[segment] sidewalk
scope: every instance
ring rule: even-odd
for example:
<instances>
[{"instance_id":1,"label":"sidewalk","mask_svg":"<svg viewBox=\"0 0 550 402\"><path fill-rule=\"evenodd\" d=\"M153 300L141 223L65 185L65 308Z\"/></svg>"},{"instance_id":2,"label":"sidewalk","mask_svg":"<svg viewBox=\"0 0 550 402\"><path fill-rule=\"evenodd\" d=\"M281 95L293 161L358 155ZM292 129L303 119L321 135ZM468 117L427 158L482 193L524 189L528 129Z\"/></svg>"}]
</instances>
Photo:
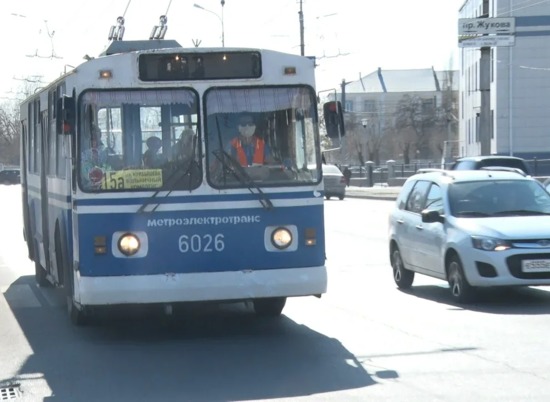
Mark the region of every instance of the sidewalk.
<instances>
[{"instance_id":1,"label":"sidewalk","mask_svg":"<svg viewBox=\"0 0 550 402\"><path fill-rule=\"evenodd\" d=\"M346 197L355 198L365 198L385 200L395 200L397 197L401 189L401 186L393 187L385 187L381 186L365 187L350 186L346 188Z\"/></svg>"}]
</instances>

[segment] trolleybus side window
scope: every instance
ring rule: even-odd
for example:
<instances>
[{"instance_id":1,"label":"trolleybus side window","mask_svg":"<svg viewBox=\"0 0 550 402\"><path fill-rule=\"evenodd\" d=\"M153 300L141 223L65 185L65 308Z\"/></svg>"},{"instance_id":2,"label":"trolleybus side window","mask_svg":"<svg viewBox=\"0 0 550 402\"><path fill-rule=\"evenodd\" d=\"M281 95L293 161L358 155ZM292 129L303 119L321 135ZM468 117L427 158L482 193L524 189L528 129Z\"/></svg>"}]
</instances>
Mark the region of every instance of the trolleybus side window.
<instances>
[{"instance_id":1,"label":"trolleybus side window","mask_svg":"<svg viewBox=\"0 0 550 402\"><path fill-rule=\"evenodd\" d=\"M82 118L80 132L80 178L81 186L84 191L111 191L152 189L157 190L190 190L198 187L202 180L198 135L198 105L196 93L190 90L178 89L179 90L121 91L89 91L83 95L80 106ZM144 154L155 156L155 164L145 163ZM149 149L147 144L155 143L154 149Z\"/></svg>"}]
</instances>

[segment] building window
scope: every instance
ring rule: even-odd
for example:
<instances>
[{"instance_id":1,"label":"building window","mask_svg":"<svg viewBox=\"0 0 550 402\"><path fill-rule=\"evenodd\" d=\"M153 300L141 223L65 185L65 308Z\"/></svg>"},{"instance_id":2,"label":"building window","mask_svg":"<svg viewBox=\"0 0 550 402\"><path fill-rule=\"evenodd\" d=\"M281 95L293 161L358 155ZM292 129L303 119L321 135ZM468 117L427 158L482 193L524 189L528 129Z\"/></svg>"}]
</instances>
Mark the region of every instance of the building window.
<instances>
[{"instance_id":1,"label":"building window","mask_svg":"<svg viewBox=\"0 0 550 402\"><path fill-rule=\"evenodd\" d=\"M478 62L476 61L474 65L474 87L473 89L474 91L478 89L479 88L478 84L479 70L478 66Z\"/></svg>"},{"instance_id":2,"label":"building window","mask_svg":"<svg viewBox=\"0 0 550 402\"><path fill-rule=\"evenodd\" d=\"M353 109L353 101L347 100L346 99L344 110L345 108L345 111L351 112L355 111Z\"/></svg>"},{"instance_id":3,"label":"building window","mask_svg":"<svg viewBox=\"0 0 550 402\"><path fill-rule=\"evenodd\" d=\"M480 113L476 113L475 126L475 139L476 143L480 141L479 137L480 125Z\"/></svg>"},{"instance_id":4,"label":"building window","mask_svg":"<svg viewBox=\"0 0 550 402\"><path fill-rule=\"evenodd\" d=\"M364 103L364 112L375 112L376 110L376 102L373 100L365 100Z\"/></svg>"},{"instance_id":5,"label":"building window","mask_svg":"<svg viewBox=\"0 0 550 402\"><path fill-rule=\"evenodd\" d=\"M494 129L493 131L494 123L494 110L491 110L490 115L490 127L491 139L494 139Z\"/></svg>"},{"instance_id":6,"label":"building window","mask_svg":"<svg viewBox=\"0 0 550 402\"><path fill-rule=\"evenodd\" d=\"M490 51L490 82L494 82L494 48L491 48Z\"/></svg>"},{"instance_id":7,"label":"building window","mask_svg":"<svg viewBox=\"0 0 550 402\"><path fill-rule=\"evenodd\" d=\"M429 114L433 112L435 108L434 101L434 99L423 99L422 102L422 110L424 114Z\"/></svg>"}]
</instances>

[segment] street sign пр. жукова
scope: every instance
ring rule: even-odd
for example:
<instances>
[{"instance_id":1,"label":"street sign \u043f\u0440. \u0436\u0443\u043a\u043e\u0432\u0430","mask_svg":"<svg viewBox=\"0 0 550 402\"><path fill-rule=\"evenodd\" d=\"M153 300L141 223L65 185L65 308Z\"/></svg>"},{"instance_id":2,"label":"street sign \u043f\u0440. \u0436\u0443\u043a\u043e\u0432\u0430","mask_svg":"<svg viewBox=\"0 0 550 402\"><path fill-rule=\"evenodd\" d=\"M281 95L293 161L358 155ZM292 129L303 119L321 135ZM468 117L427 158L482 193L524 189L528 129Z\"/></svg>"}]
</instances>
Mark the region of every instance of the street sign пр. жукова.
<instances>
[{"instance_id":1,"label":"street sign \u043f\u0440. \u0436\u0443\u043a\u043e\u0432\u0430","mask_svg":"<svg viewBox=\"0 0 550 402\"><path fill-rule=\"evenodd\" d=\"M500 34L509 35L515 33L515 18L463 18L458 21L458 35L461 36L494 34Z\"/></svg>"}]
</instances>

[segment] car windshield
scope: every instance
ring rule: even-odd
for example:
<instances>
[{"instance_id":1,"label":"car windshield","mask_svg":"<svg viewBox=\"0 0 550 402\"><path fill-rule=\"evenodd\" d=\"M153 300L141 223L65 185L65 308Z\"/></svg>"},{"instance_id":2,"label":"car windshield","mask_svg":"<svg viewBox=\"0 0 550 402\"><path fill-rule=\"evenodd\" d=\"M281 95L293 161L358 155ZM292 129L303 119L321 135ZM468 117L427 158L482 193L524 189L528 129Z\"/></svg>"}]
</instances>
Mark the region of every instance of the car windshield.
<instances>
[{"instance_id":1,"label":"car windshield","mask_svg":"<svg viewBox=\"0 0 550 402\"><path fill-rule=\"evenodd\" d=\"M485 160L480 162L480 167L507 167L519 169L525 172L525 173L529 173L528 169L525 164L522 160L510 159L493 159L491 160Z\"/></svg>"},{"instance_id":2,"label":"car windshield","mask_svg":"<svg viewBox=\"0 0 550 402\"><path fill-rule=\"evenodd\" d=\"M452 170L475 170L483 168L496 167L505 167L518 169L528 174L530 173L528 168L524 161L520 159L508 158L490 158L486 159L482 159L478 161L469 159L459 160L453 165Z\"/></svg>"},{"instance_id":3,"label":"car windshield","mask_svg":"<svg viewBox=\"0 0 550 402\"><path fill-rule=\"evenodd\" d=\"M488 217L493 216L550 214L550 195L540 184L533 180L493 180L487 181L458 182L449 187L449 200L451 215L459 217Z\"/></svg>"}]
</instances>

